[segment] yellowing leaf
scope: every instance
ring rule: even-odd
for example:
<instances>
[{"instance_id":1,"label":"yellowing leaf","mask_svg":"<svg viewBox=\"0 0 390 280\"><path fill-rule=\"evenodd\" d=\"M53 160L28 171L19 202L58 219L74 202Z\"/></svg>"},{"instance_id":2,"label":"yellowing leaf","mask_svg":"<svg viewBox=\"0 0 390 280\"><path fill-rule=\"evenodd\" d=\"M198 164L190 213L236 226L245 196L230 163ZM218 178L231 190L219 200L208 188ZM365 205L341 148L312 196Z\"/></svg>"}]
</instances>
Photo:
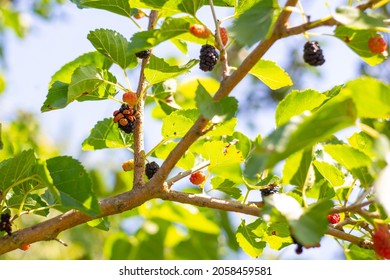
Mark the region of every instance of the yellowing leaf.
<instances>
[{"instance_id":1,"label":"yellowing leaf","mask_svg":"<svg viewBox=\"0 0 390 280\"><path fill-rule=\"evenodd\" d=\"M248 72L253 75L259 79L271 89L274 90L284 87L294 85L290 77L287 72L286 72L279 66L274 62L269 60L265 60L261 59L263 60L258 61L254 67Z\"/></svg>"}]
</instances>

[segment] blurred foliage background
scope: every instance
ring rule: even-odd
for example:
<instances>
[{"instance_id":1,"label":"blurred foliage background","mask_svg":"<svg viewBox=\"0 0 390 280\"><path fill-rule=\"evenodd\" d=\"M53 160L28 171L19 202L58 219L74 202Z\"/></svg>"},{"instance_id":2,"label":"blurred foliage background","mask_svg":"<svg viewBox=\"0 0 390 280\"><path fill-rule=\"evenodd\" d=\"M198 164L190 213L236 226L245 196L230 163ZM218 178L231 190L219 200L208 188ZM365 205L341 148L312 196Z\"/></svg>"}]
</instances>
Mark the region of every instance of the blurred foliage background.
<instances>
[{"instance_id":1,"label":"blurred foliage background","mask_svg":"<svg viewBox=\"0 0 390 280\"><path fill-rule=\"evenodd\" d=\"M68 245L53 241L36 243L26 252L19 250L0 256L0 259L236 259L244 257L241 253L235 238L235 230L239 221L227 213L169 202L151 201L136 209L103 220L99 229L84 225L76 227L61 234L59 238ZM35 21L44 21L48 24L62 13L63 6L71 4L64 0L0 0L0 94L12 94L7 91L7 50L9 37L15 36L22 40L28 37ZM245 124L250 130L258 126L257 119L252 117L262 110L271 111L284 96L294 88L299 89L306 85L306 79L321 80L321 73L303 64L301 57L301 45L289 42L283 49L284 67L294 81L294 87L272 91L262 84L247 81L244 94L240 98L240 112L239 118L245 120ZM39 158L46 158L62 154L63 149L42 131L38 116L21 108L14 108L14 114L7 123L2 125L1 132L4 149L0 151L0 161L9 158L23 150L34 149ZM103 197L126 191L133 174L116 171L100 166L89 170L97 195ZM378 66L371 67L361 62L356 74L367 74L390 82L390 65L388 60ZM233 65L238 64L245 55L243 47L235 43L229 49L229 57ZM16 226L22 228L38 223L41 217L26 215ZM280 255L270 250L265 253L267 258L292 258L299 257L282 250ZM344 257L341 250L336 249L327 257L335 259ZM390 8L387 4L382 10L390 16ZM0 112L4 105L0 95ZM309 258L304 253L298 258ZM75 12L82 12L74 7ZM315 5L308 2L309 7ZM388 42L390 38L385 34ZM106 230L109 223L110 230Z\"/></svg>"}]
</instances>

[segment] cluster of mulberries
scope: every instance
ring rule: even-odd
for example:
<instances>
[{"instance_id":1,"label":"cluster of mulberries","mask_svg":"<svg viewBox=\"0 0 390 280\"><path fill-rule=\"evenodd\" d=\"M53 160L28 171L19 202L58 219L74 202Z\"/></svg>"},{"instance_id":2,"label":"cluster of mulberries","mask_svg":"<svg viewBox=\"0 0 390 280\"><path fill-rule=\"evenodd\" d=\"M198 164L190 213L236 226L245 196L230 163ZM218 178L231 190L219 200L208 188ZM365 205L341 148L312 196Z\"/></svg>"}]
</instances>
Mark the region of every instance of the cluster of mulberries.
<instances>
[{"instance_id":1,"label":"cluster of mulberries","mask_svg":"<svg viewBox=\"0 0 390 280\"><path fill-rule=\"evenodd\" d=\"M3 213L2 215L1 213L0 230L0 231L4 231L9 235L11 235L12 231L12 225L10 219L11 217L9 213Z\"/></svg>"},{"instance_id":2,"label":"cluster of mulberries","mask_svg":"<svg viewBox=\"0 0 390 280\"><path fill-rule=\"evenodd\" d=\"M130 133L133 132L135 126L134 123L138 117L138 112L127 104L122 104L119 110L114 111L113 115L114 117L114 123L118 123L118 127L126 133Z\"/></svg>"},{"instance_id":3,"label":"cluster of mulberries","mask_svg":"<svg viewBox=\"0 0 390 280\"><path fill-rule=\"evenodd\" d=\"M214 47L210 45L206 44L201 47L200 54L199 59L200 57L200 62L199 66L202 71L210 71L213 69L217 62L219 57L218 53Z\"/></svg>"},{"instance_id":4,"label":"cluster of mulberries","mask_svg":"<svg viewBox=\"0 0 390 280\"><path fill-rule=\"evenodd\" d=\"M160 167L156 162L152 161L152 162L146 164L145 167L145 173L148 179L151 179L154 175L159 169Z\"/></svg>"},{"instance_id":5,"label":"cluster of mulberries","mask_svg":"<svg viewBox=\"0 0 390 280\"><path fill-rule=\"evenodd\" d=\"M325 61L323 53L321 48L318 43L319 42L313 41L308 41L304 46L304 53L303 57L304 61L310 65L314 66L318 66L322 65Z\"/></svg>"},{"instance_id":6,"label":"cluster of mulberries","mask_svg":"<svg viewBox=\"0 0 390 280\"><path fill-rule=\"evenodd\" d=\"M280 191L280 187L275 184L271 184L267 186L268 187L260 190L261 192L262 197L264 197L277 193L281 192Z\"/></svg>"}]
</instances>

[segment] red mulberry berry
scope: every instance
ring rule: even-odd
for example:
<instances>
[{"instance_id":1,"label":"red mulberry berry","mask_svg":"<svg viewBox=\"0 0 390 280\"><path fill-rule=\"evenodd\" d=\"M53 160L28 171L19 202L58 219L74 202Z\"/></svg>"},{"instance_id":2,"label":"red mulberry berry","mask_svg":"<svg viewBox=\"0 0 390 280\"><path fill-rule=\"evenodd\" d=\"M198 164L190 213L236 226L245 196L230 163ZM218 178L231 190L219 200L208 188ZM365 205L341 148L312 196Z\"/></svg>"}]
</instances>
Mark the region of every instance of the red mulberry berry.
<instances>
[{"instance_id":1,"label":"red mulberry berry","mask_svg":"<svg viewBox=\"0 0 390 280\"><path fill-rule=\"evenodd\" d=\"M222 27L219 28L220 32L220 37L223 45L226 46L227 43L229 39L226 28ZM218 46L217 40L216 39L215 45Z\"/></svg>"},{"instance_id":2,"label":"red mulberry berry","mask_svg":"<svg viewBox=\"0 0 390 280\"><path fill-rule=\"evenodd\" d=\"M128 104L133 107L138 103L138 98L135 92L129 91L127 92L125 92L122 97L122 100Z\"/></svg>"},{"instance_id":3,"label":"red mulberry berry","mask_svg":"<svg viewBox=\"0 0 390 280\"><path fill-rule=\"evenodd\" d=\"M323 65L325 61L322 50L319 45L318 42L314 41L308 41L304 46L304 53L303 57L304 61L310 65L314 66L318 66Z\"/></svg>"},{"instance_id":4,"label":"red mulberry berry","mask_svg":"<svg viewBox=\"0 0 390 280\"><path fill-rule=\"evenodd\" d=\"M200 171L198 171L196 172L191 174L191 175L189 179L192 184L196 185L200 185L205 181L205 177L206 178L204 173Z\"/></svg>"},{"instance_id":5,"label":"red mulberry berry","mask_svg":"<svg viewBox=\"0 0 390 280\"><path fill-rule=\"evenodd\" d=\"M390 259L390 234L389 230L388 225L383 224L378 226L376 230L372 233L373 247L374 250L379 257L386 259Z\"/></svg>"},{"instance_id":6,"label":"red mulberry berry","mask_svg":"<svg viewBox=\"0 0 390 280\"><path fill-rule=\"evenodd\" d=\"M199 66L202 71L210 71L213 69L217 62L219 57L218 53L214 47L210 45L206 44L201 47L200 54L200 62Z\"/></svg>"},{"instance_id":7,"label":"red mulberry berry","mask_svg":"<svg viewBox=\"0 0 390 280\"><path fill-rule=\"evenodd\" d=\"M201 24L192 24L189 29L189 32L195 36L199 38L205 39L209 37L211 33L211 31L205 26Z\"/></svg>"},{"instance_id":8,"label":"red mulberry berry","mask_svg":"<svg viewBox=\"0 0 390 280\"><path fill-rule=\"evenodd\" d=\"M22 246L18 248L24 251L27 251L30 247L32 245L28 244L24 244L26 245L22 245Z\"/></svg>"},{"instance_id":9,"label":"red mulberry berry","mask_svg":"<svg viewBox=\"0 0 390 280\"><path fill-rule=\"evenodd\" d=\"M328 221L332 224L336 224L340 222L340 217L339 213L335 213L333 214L329 214L327 217Z\"/></svg>"},{"instance_id":10,"label":"red mulberry berry","mask_svg":"<svg viewBox=\"0 0 390 280\"><path fill-rule=\"evenodd\" d=\"M387 48L387 44L385 40L381 36L377 36L369 39L368 43L368 47L371 52L376 54L380 54L384 52Z\"/></svg>"}]
</instances>

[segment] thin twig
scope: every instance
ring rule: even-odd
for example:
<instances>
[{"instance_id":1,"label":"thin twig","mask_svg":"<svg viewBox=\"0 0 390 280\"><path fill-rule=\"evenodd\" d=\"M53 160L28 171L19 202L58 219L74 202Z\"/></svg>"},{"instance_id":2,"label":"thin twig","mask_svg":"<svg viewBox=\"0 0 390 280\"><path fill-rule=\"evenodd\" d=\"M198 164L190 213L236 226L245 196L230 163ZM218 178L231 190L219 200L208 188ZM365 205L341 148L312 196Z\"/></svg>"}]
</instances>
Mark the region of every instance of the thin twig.
<instances>
[{"instance_id":1,"label":"thin twig","mask_svg":"<svg viewBox=\"0 0 390 280\"><path fill-rule=\"evenodd\" d=\"M343 207L334 208L330 210L330 214L348 212L355 212L360 209L375 202L375 200L373 199L371 199L364 202L359 203L355 203L351 205Z\"/></svg>"},{"instance_id":2,"label":"thin twig","mask_svg":"<svg viewBox=\"0 0 390 280\"><path fill-rule=\"evenodd\" d=\"M193 168L180 173L166 181L167 185L170 187L176 182L190 175L191 174L203 169L211 164L210 163L209 161L206 161L194 167Z\"/></svg>"},{"instance_id":3,"label":"thin twig","mask_svg":"<svg viewBox=\"0 0 390 280\"><path fill-rule=\"evenodd\" d=\"M216 14L213 2L213 0L209 0L209 4L211 9L216 29L215 36L215 38L217 43L217 47L220 51L220 59L219 59L222 66L222 78L223 80L227 78L230 74L230 67L229 69L227 54L226 49L222 41L220 34L220 22L217 17Z\"/></svg>"}]
</instances>

